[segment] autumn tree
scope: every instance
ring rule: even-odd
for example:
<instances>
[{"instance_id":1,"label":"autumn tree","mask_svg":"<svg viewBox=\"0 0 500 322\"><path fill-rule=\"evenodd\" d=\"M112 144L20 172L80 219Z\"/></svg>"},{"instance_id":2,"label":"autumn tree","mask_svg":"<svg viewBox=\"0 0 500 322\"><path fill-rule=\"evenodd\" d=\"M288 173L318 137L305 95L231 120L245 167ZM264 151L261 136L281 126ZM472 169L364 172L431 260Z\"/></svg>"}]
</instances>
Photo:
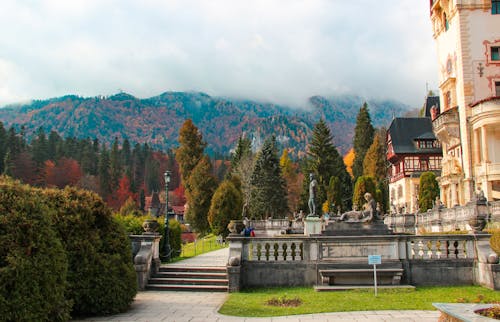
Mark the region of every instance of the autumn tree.
<instances>
[{"instance_id":1,"label":"autumn tree","mask_svg":"<svg viewBox=\"0 0 500 322\"><path fill-rule=\"evenodd\" d=\"M354 150L352 147L346 154L343 158L344 164L346 165L346 169L347 171L350 175L352 178L353 174L352 168L353 164L355 155L354 154Z\"/></svg>"},{"instance_id":2,"label":"autumn tree","mask_svg":"<svg viewBox=\"0 0 500 322\"><path fill-rule=\"evenodd\" d=\"M241 191L236 188L232 180L224 180L219 186L215 192L212 199L208 215L208 220L213 233L217 235L222 234L225 238L229 233L227 226L232 219L241 219L241 211L243 204L243 199Z\"/></svg>"},{"instance_id":3,"label":"autumn tree","mask_svg":"<svg viewBox=\"0 0 500 322\"><path fill-rule=\"evenodd\" d=\"M436 179L436 176L434 172L425 172L420 176L419 189L419 198L418 202L419 206L419 212L425 212L433 207L434 200L439 196L440 191L439 189L439 185Z\"/></svg>"},{"instance_id":4,"label":"autumn tree","mask_svg":"<svg viewBox=\"0 0 500 322\"><path fill-rule=\"evenodd\" d=\"M130 198L134 200L136 199L135 194L131 191L130 186L130 179L125 175L120 178L117 190L112 192L107 199L107 204L115 210L119 210L126 201L126 200Z\"/></svg>"},{"instance_id":5,"label":"autumn tree","mask_svg":"<svg viewBox=\"0 0 500 322\"><path fill-rule=\"evenodd\" d=\"M276 141L274 135L265 141L263 145L262 150L258 153L251 179L251 191L249 209L252 217L261 219L268 218L282 218L287 215L289 210L287 201L286 188L286 183L282 176L277 153Z\"/></svg>"},{"instance_id":6,"label":"autumn tree","mask_svg":"<svg viewBox=\"0 0 500 322\"><path fill-rule=\"evenodd\" d=\"M55 162L51 160L46 160L44 164L43 173L43 180L46 186L52 187L56 187L61 189L67 186L75 186L79 182L83 175L79 164L76 160L64 157Z\"/></svg>"},{"instance_id":7,"label":"autumn tree","mask_svg":"<svg viewBox=\"0 0 500 322\"><path fill-rule=\"evenodd\" d=\"M357 116L354 136L353 141L353 145L355 156L353 164L353 172L354 180L356 181L358 177L363 174L363 163L366 153L373 141L374 133L374 129L372 125L368 106L365 102L360 109Z\"/></svg>"},{"instance_id":8,"label":"autumn tree","mask_svg":"<svg viewBox=\"0 0 500 322\"><path fill-rule=\"evenodd\" d=\"M216 180L212 173L211 164L208 157L204 155L192 171L187 183L191 190L186 196L187 197L188 207L186 214L186 221L190 223L194 230L203 234L209 232L208 214L213 194L217 186Z\"/></svg>"},{"instance_id":9,"label":"autumn tree","mask_svg":"<svg viewBox=\"0 0 500 322\"><path fill-rule=\"evenodd\" d=\"M189 177L196 166L203 156L203 152L206 146L201 133L193 123L191 119L187 119L183 124L179 132L179 146L176 151L175 156L179 165L182 182L189 194L191 188L189 184Z\"/></svg>"}]
</instances>

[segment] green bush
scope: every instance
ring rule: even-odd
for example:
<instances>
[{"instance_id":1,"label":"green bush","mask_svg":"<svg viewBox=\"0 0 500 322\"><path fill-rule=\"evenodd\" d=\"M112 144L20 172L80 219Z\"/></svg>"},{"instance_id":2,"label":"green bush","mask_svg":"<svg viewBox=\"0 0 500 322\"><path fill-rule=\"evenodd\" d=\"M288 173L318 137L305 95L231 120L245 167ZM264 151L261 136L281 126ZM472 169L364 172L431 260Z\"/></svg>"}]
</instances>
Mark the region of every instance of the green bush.
<instances>
[{"instance_id":1,"label":"green bush","mask_svg":"<svg viewBox=\"0 0 500 322\"><path fill-rule=\"evenodd\" d=\"M182 232L180 223L177 220L171 219L169 221L169 242L172 252L173 250L172 257L176 257L180 255L182 246L181 237Z\"/></svg>"},{"instance_id":2,"label":"green bush","mask_svg":"<svg viewBox=\"0 0 500 322\"><path fill-rule=\"evenodd\" d=\"M492 248L496 253L500 255L500 229L496 228L497 229L489 229L486 231L492 235L490 239L490 244Z\"/></svg>"},{"instance_id":3,"label":"green bush","mask_svg":"<svg viewBox=\"0 0 500 322\"><path fill-rule=\"evenodd\" d=\"M127 234L140 235L144 232L142 225L146 219L150 219L150 217L148 216L137 216L130 214L126 215L122 215L118 213L114 215L115 219L123 226L127 233Z\"/></svg>"},{"instance_id":4,"label":"green bush","mask_svg":"<svg viewBox=\"0 0 500 322\"><path fill-rule=\"evenodd\" d=\"M137 291L137 285L135 272L131 259L131 245L125 230L112 216L111 211L105 204L99 196L92 192L69 188L62 190L51 189L42 191L48 206L55 211L53 215L56 229L68 256L69 268L67 280L68 284L68 297L73 300L73 314L82 315L111 314L126 310L134 298Z\"/></svg>"},{"instance_id":5,"label":"green bush","mask_svg":"<svg viewBox=\"0 0 500 322\"><path fill-rule=\"evenodd\" d=\"M66 254L47 214L52 214L53 210L49 209L40 196L29 187L13 181L5 177L0 177L0 321L64 321L70 318L71 303L65 298L66 280L68 264Z\"/></svg>"},{"instance_id":6,"label":"green bush","mask_svg":"<svg viewBox=\"0 0 500 322\"><path fill-rule=\"evenodd\" d=\"M436 175L432 172L425 172L420 176L419 187L419 210L421 213L425 212L433 207L433 204L437 196L439 196L439 185L436 179Z\"/></svg>"},{"instance_id":7,"label":"green bush","mask_svg":"<svg viewBox=\"0 0 500 322\"><path fill-rule=\"evenodd\" d=\"M227 180L222 182L216 190L213 196L208 214L208 221L213 233L217 235L221 234L225 237L230 233L227 227L230 221L234 219L241 219L241 211L243 204L243 199L242 194L235 186L231 180Z\"/></svg>"}]
</instances>

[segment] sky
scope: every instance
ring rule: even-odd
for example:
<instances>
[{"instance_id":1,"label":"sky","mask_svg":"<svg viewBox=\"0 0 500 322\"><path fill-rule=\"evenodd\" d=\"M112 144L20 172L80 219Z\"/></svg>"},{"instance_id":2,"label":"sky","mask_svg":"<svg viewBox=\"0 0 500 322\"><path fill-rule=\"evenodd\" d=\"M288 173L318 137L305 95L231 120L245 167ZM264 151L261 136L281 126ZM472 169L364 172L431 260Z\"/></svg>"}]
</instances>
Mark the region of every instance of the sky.
<instances>
[{"instance_id":1,"label":"sky","mask_svg":"<svg viewBox=\"0 0 500 322\"><path fill-rule=\"evenodd\" d=\"M213 96L249 99L301 107L305 105L308 97L315 95L332 96L340 94L355 94L368 98L395 99L414 107L422 106L427 89L437 89L437 56L429 18L429 2L412 0L205 0L0 0L0 105L72 94L84 96L110 95L123 91L142 98L158 95L166 91L201 91Z\"/></svg>"}]
</instances>

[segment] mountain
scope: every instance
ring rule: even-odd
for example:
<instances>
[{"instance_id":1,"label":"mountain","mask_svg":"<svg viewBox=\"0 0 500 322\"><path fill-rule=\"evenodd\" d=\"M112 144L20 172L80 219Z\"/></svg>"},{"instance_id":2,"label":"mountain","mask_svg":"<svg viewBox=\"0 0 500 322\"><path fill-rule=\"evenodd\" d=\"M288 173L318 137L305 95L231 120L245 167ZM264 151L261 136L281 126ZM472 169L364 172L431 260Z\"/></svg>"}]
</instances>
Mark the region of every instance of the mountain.
<instances>
[{"instance_id":1,"label":"mountain","mask_svg":"<svg viewBox=\"0 0 500 322\"><path fill-rule=\"evenodd\" d=\"M346 95L331 97L314 96L309 99L309 107L301 109L293 108L287 106L210 96L200 92L166 92L158 96L144 99L140 99L126 93L121 93L107 97L82 97L71 95L44 100L35 100L28 104L11 105L0 109L0 121L7 127L13 126L17 128L23 126L28 140L40 126L48 132L54 130L64 137L97 138L104 142L111 143L116 136L120 139L127 138L132 142L141 143L146 142L155 148L163 150L177 146L178 133L179 129L186 118L191 118L202 134L208 144L207 149L208 154L228 154L242 133L253 139L256 148L268 135L275 134L279 143L284 147L290 148L292 155L299 156L303 154L312 129L319 118L323 117L331 127L335 143L341 153L345 153L351 145L357 113L364 101L361 97ZM408 107L399 102L387 100L368 100L373 126L388 126L393 116L404 114Z\"/></svg>"}]
</instances>

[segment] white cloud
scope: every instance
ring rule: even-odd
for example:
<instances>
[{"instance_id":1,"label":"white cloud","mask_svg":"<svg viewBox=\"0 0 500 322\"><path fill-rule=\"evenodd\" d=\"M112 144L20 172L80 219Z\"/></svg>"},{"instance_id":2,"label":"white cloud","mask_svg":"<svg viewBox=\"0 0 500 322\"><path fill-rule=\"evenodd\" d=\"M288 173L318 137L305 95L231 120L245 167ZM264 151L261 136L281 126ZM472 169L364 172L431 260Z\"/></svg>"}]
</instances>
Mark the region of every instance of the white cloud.
<instances>
[{"instance_id":1,"label":"white cloud","mask_svg":"<svg viewBox=\"0 0 500 322\"><path fill-rule=\"evenodd\" d=\"M436 58L428 14L428 3L411 1L397 2L390 0L371 1L305 0L257 0L253 1L215 0L179 0L175 1L157 0L135 1L126 0L30 1L3 0L0 5L0 65L0 105L26 98L43 98L71 93L83 95L110 94L122 89L140 97L155 95L167 90L198 90L213 95L242 97L300 105L311 95L333 95L339 92L359 93L365 96L394 98L415 106L422 105L426 81L435 86L437 76Z\"/></svg>"}]
</instances>

